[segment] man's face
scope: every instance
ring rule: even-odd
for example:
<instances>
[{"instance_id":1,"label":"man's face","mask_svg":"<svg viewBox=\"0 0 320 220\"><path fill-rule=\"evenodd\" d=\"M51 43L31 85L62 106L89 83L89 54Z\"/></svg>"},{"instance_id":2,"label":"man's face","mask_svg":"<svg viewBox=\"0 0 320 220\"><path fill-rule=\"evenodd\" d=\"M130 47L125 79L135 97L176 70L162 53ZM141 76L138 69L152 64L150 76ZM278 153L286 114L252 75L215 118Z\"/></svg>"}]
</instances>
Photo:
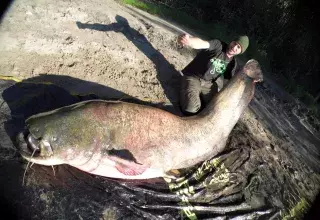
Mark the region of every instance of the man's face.
<instances>
[{"instance_id":1,"label":"man's face","mask_svg":"<svg viewBox=\"0 0 320 220\"><path fill-rule=\"evenodd\" d=\"M227 50L228 54L233 55L237 55L241 53L241 48L240 44L236 43L238 42L233 41L229 44L228 51Z\"/></svg>"}]
</instances>

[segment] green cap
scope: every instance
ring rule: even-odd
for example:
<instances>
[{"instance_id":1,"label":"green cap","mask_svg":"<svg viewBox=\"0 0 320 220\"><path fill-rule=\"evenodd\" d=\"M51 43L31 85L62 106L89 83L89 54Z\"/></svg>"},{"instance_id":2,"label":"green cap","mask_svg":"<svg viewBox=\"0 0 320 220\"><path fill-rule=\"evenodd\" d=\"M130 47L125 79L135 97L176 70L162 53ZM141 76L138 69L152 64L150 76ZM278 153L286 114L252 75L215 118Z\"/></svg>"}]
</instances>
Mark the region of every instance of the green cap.
<instances>
[{"instance_id":1,"label":"green cap","mask_svg":"<svg viewBox=\"0 0 320 220\"><path fill-rule=\"evenodd\" d=\"M248 37L244 35L245 36L240 36L233 41L237 42L241 47L241 54L245 52L249 45L249 39Z\"/></svg>"}]
</instances>

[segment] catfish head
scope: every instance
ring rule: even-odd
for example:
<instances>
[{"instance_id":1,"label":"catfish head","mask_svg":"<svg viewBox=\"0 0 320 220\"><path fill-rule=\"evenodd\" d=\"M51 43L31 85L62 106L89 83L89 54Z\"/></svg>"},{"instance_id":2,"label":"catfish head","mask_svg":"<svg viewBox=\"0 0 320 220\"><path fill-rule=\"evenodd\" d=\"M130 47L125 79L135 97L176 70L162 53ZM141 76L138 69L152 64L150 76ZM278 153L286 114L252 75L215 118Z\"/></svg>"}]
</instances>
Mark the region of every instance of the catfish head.
<instances>
[{"instance_id":1,"label":"catfish head","mask_svg":"<svg viewBox=\"0 0 320 220\"><path fill-rule=\"evenodd\" d=\"M244 66L242 70L247 76L254 80L254 82L259 82L263 81L263 74L261 68L259 64L256 60L252 59L248 61L247 62Z\"/></svg>"},{"instance_id":2,"label":"catfish head","mask_svg":"<svg viewBox=\"0 0 320 220\"><path fill-rule=\"evenodd\" d=\"M90 114L86 113L85 109L83 108L85 103L79 103L52 111L32 116L26 120L26 130L17 136L17 142L21 155L29 161L34 163L48 166L53 165L65 164L76 165L85 163L92 158L96 152L101 153L101 148L108 142L102 139L106 137L105 129L97 122L90 119Z\"/></svg>"}]
</instances>

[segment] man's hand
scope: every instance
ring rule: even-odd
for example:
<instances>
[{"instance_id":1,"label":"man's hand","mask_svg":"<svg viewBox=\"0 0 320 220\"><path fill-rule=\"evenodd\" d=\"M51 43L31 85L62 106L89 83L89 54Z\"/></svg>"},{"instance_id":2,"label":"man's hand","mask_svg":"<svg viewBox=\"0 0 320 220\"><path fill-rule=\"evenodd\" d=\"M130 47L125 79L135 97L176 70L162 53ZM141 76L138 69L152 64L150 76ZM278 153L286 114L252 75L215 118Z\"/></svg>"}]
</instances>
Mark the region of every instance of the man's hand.
<instances>
[{"instance_id":1,"label":"man's hand","mask_svg":"<svg viewBox=\"0 0 320 220\"><path fill-rule=\"evenodd\" d=\"M190 35L188 34L183 34L179 36L178 39L178 43L182 46L187 46L189 45Z\"/></svg>"},{"instance_id":2,"label":"man's hand","mask_svg":"<svg viewBox=\"0 0 320 220\"><path fill-rule=\"evenodd\" d=\"M210 45L208 41L205 41L199 38L191 36L188 34L183 34L178 37L178 43L182 46L188 46L194 49L208 49Z\"/></svg>"}]
</instances>

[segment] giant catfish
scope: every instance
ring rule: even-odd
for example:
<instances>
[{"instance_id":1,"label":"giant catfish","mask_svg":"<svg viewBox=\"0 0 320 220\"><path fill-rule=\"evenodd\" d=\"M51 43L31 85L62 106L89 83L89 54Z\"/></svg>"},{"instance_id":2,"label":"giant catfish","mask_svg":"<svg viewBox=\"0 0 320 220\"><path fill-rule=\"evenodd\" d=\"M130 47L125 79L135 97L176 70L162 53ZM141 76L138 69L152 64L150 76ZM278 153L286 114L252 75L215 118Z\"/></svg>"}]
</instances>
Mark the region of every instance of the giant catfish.
<instances>
[{"instance_id":1,"label":"giant catfish","mask_svg":"<svg viewBox=\"0 0 320 220\"><path fill-rule=\"evenodd\" d=\"M224 150L228 136L253 97L255 89L255 82L262 79L262 72L257 61L249 60L244 66L231 80L211 101L205 109L195 116L187 117L180 117L163 110L149 106L117 101L111 101L95 100L82 102L32 116L26 120L27 131L19 134L18 139L21 155L26 159L34 163L48 166L52 165L67 164L89 173L107 177L129 179L145 179L165 176L166 172L170 170L189 167L214 156Z\"/></svg>"}]
</instances>

